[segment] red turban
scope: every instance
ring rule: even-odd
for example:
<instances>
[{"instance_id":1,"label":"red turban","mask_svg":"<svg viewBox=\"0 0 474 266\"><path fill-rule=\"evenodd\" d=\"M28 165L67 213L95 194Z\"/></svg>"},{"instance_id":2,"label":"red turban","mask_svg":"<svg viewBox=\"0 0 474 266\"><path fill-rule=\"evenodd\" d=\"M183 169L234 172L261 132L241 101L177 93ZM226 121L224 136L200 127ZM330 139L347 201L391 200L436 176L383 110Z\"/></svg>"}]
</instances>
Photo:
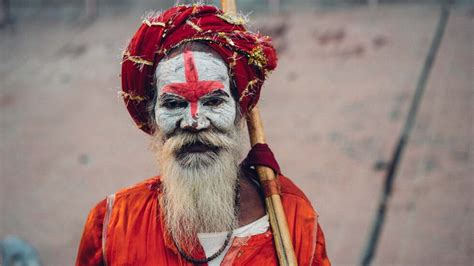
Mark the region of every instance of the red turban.
<instances>
[{"instance_id":1,"label":"red turban","mask_svg":"<svg viewBox=\"0 0 474 266\"><path fill-rule=\"evenodd\" d=\"M152 108L148 108L155 97L154 73L159 62L164 57L173 49L185 43L193 41L204 42L220 55L227 64L231 78L235 83L241 112L244 114L258 103L260 91L267 74L276 67L277 60L275 50L272 45L270 37L247 31L243 24L245 20L239 16L229 16L214 6L200 5L176 6L158 15L145 18L143 23L133 37L123 55L122 68L122 95L129 112L139 128L149 134L153 134Z\"/></svg>"}]
</instances>

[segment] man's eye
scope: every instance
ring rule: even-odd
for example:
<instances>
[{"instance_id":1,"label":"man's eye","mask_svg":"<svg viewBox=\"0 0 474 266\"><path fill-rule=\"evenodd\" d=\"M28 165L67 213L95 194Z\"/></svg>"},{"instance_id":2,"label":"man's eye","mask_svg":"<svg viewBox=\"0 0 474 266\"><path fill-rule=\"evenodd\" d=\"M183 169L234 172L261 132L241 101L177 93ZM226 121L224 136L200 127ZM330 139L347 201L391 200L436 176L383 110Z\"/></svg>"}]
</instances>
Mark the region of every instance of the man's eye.
<instances>
[{"instance_id":1,"label":"man's eye","mask_svg":"<svg viewBox=\"0 0 474 266\"><path fill-rule=\"evenodd\" d=\"M187 106L187 102L183 101L175 100L169 100L162 103L162 106L168 109L186 108Z\"/></svg>"},{"instance_id":2,"label":"man's eye","mask_svg":"<svg viewBox=\"0 0 474 266\"><path fill-rule=\"evenodd\" d=\"M218 106L224 102L224 100L220 98L212 98L207 100L202 104L205 106Z\"/></svg>"}]
</instances>

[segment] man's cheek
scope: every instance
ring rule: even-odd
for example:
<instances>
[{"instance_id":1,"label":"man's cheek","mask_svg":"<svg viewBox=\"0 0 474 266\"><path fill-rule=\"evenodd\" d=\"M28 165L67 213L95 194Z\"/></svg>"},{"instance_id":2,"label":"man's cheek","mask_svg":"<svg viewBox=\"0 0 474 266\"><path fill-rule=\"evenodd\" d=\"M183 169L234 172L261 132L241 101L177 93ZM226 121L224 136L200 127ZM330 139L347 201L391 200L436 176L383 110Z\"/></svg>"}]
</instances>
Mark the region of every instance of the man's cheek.
<instances>
[{"instance_id":1,"label":"man's cheek","mask_svg":"<svg viewBox=\"0 0 474 266\"><path fill-rule=\"evenodd\" d=\"M232 106L232 104L228 104L223 106L215 108L208 110L206 115L211 122L214 126L221 130L227 130L225 131L232 129L234 125L236 113L235 106Z\"/></svg>"},{"instance_id":2,"label":"man's cheek","mask_svg":"<svg viewBox=\"0 0 474 266\"><path fill-rule=\"evenodd\" d=\"M172 112L165 110L158 110L157 114L156 115L156 122L159 129L161 131L165 134L168 134L172 132L176 129L178 121L181 119L182 114L177 112Z\"/></svg>"}]
</instances>

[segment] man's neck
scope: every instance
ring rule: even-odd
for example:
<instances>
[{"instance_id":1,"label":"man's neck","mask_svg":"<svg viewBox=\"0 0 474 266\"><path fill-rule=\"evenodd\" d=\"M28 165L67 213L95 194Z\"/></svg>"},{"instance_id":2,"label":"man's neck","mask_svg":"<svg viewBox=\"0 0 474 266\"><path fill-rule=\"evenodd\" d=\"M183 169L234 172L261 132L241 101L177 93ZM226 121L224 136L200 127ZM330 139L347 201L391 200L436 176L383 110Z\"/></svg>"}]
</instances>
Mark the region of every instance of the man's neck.
<instances>
[{"instance_id":1,"label":"man's neck","mask_svg":"<svg viewBox=\"0 0 474 266\"><path fill-rule=\"evenodd\" d=\"M258 185L247 177L240 177L240 210L238 220L238 226L240 227L248 224L253 222L262 217L266 214L264 204L264 199L259 190Z\"/></svg>"}]
</instances>

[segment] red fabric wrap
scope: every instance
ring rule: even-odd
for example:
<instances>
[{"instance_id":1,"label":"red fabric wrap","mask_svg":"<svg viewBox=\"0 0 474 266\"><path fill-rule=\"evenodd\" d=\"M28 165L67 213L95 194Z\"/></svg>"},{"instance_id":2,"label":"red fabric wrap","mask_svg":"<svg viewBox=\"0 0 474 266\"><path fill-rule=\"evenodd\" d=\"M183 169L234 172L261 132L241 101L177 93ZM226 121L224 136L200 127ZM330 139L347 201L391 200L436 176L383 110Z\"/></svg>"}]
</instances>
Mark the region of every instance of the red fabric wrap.
<instances>
[{"instance_id":1,"label":"red fabric wrap","mask_svg":"<svg viewBox=\"0 0 474 266\"><path fill-rule=\"evenodd\" d=\"M262 166L266 166L274 170L277 175L281 174L280 167L273 153L267 144L256 143L249 152L243 163L242 162L243 167L257 166L258 165Z\"/></svg>"},{"instance_id":2,"label":"red fabric wrap","mask_svg":"<svg viewBox=\"0 0 474 266\"><path fill-rule=\"evenodd\" d=\"M267 144L256 143L249 152L247 156L242 164L243 167L248 169L251 166L266 166L272 169L277 175L281 175L281 171L278 162L277 162L273 153ZM281 193L280 187L280 183L278 179L274 179L272 180L266 180L262 182L259 182L262 188L263 193L265 197L269 197L272 195Z\"/></svg>"},{"instance_id":3,"label":"red fabric wrap","mask_svg":"<svg viewBox=\"0 0 474 266\"><path fill-rule=\"evenodd\" d=\"M133 37L124 53L122 65L122 87L124 100L128 110L138 127L149 134L153 133L153 125L150 119L152 115L148 107L155 96L154 75L158 62L173 49L184 43L194 41L204 42L217 52L227 64L232 78L235 83L241 112L244 114L256 104L259 98L261 88L267 74L276 67L277 61L276 54L269 37L247 31L237 16L231 17L224 15L222 11L213 6L201 5L194 5L190 6L178 6L171 8L159 15L147 17Z\"/></svg>"},{"instance_id":4,"label":"red fabric wrap","mask_svg":"<svg viewBox=\"0 0 474 266\"><path fill-rule=\"evenodd\" d=\"M277 194L279 195L281 194L280 183L278 179L274 179L272 180L266 180L259 183L261 184L265 199L266 198Z\"/></svg>"}]
</instances>

